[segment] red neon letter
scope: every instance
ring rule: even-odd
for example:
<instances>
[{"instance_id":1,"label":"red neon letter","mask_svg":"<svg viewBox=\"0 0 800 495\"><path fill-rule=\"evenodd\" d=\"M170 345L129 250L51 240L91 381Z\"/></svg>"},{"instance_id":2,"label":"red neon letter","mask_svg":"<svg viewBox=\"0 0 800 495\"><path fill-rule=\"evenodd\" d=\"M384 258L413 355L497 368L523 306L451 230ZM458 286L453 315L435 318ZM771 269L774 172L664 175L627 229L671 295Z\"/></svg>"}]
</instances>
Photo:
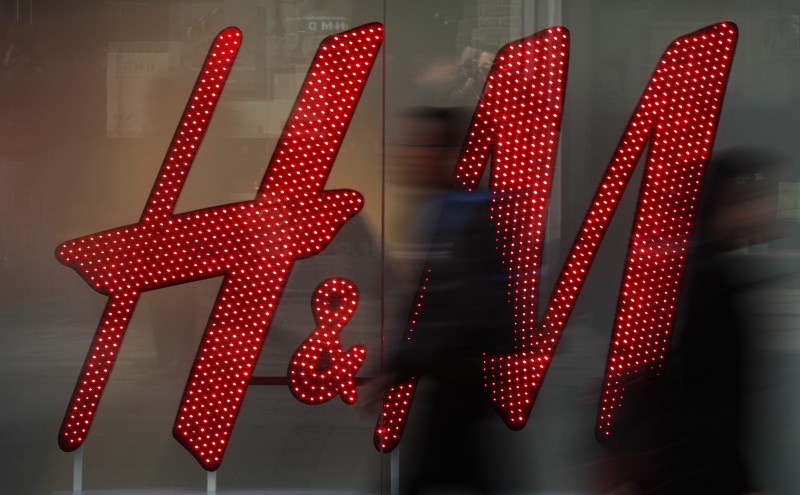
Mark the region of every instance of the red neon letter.
<instances>
[{"instance_id":1,"label":"red neon letter","mask_svg":"<svg viewBox=\"0 0 800 495\"><path fill-rule=\"evenodd\" d=\"M557 27L506 46L499 54L471 124L456 170L456 178L468 190L477 187L490 155L493 161L491 184L494 194L492 214L497 231L498 247L509 275L509 299L515 314L515 353L504 356L487 356L484 365L485 385L492 403L511 429L524 427L556 347L609 222L647 142L650 146L628 253L599 412L598 437L610 435L614 414L621 405L626 381L661 368L666 357L698 190L710 155L737 37L736 25L723 22L677 39L664 53L639 102L592 201L548 303L542 323L537 322L538 285L546 206L549 194L553 160L559 133L564 84L566 79L567 31ZM389 391L374 435L377 449L392 450L400 440L416 384L413 378Z\"/></svg>"},{"instance_id":2,"label":"red neon letter","mask_svg":"<svg viewBox=\"0 0 800 495\"><path fill-rule=\"evenodd\" d=\"M66 242L57 248L57 259L78 271L95 290L110 297L66 412L59 435L59 445L67 452L76 449L85 439L140 292L221 275L225 277L186 386L172 433L208 471L219 467L276 306L295 260L315 254L326 246L341 226L361 209L363 199L353 190L327 191L323 188L383 38L382 26L375 22L323 40L273 155L255 200L178 214L172 212L241 43L241 31L232 27L221 32L214 41L189 99L139 223Z\"/></svg>"},{"instance_id":3,"label":"red neon letter","mask_svg":"<svg viewBox=\"0 0 800 495\"><path fill-rule=\"evenodd\" d=\"M354 377L365 360L366 349L360 345L354 346L346 352L343 348L338 336L355 311L358 304L358 292L354 283L347 279L333 278L325 281L315 290L312 306L317 328L301 345L294 354L289 366L290 389L295 397L302 402L313 405L327 402L339 393L346 404L355 403L357 396Z\"/></svg>"},{"instance_id":4,"label":"red neon letter","mask_svg":"<svg viewBox=\"0 0 800 495\"><path fill-rule=\"evenodd\" d=\"M533 288L537 279L551 171L557 147L567 74L568 32L564 28L556 27L507 45L498 53L472 121L455 175L463 186L471 189L477 185L489 155L493 155L492 189L504 198L501 202L495 193L492 216L498 230L504 265L510 273L520 274L519 282L511 287L515 305L516 340L521 348L529 349L535 304ZM381 418L376 429L375 444L382 451L392 450L400 440L417 381L412 379L390 390L385 399ZM423 313L419 317L424 319L424 293L420 290L414 311ZM428 282L428 277L435 281L436 273L425 273L422 286ZM412 327L407 338L411 338Z\"/></svg>"}]
</instances>

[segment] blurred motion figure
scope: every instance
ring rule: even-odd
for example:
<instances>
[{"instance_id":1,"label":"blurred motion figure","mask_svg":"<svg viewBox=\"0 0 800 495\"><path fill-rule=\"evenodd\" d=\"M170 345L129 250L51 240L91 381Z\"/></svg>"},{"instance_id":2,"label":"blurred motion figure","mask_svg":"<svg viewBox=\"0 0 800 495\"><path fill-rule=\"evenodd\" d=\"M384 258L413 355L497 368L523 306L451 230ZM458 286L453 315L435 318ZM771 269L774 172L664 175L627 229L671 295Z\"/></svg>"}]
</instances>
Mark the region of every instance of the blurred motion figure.
<instances>
[{"instance_id":1,"label":"blurred motion figure","mask_svg":"<svg viewBox=\"0 0 800 495\"><path fill-rule=\"evenodd\" d=\"M490 192L462 192L453 190L452 170L459 141L460 116L457 109L419 108L405 113L407 129L401 146L407 147L404 158L390 177L404 185L426 189L428 200L413 217L402 249L393 251L400 262L424 262L422 305L419 316L405 326L413 330L387 363L385 382L390 385L410 376L421 378L420 384L428 393L419 393L414 406L418 423L411 427L403 446L410 444L411 457L402 464L409 467L409 477L401 482L401 494L431 493L432 488L466 488L469 493L494 494L484 422L492 417L482 385L483 352L501 352L500 347L512 344L513 323L511 309L506 299L507 278L503 273L490 218Z\"/></svg>"},{"instance_id":2,"label":"blurred motion figure","mask_svg":"<svg viewBox=\"0 0 800 495\"><path fill-rule=\"evenodd\" d=\"M622 413L619 437L611 446L619 483L629 481L630 493L728 495L756 493L751 467L745 451L745 433L750 426L747 414L755 377L754 340L761 332L753 318L757 311L747 300L748 293L776 283L779 272L763 269L764 256L753 256L754 252L766 252L766 244L789 234L778 220L778 185L789 173L782 158L768 151L748 148L736 148L717 154L710 163L696 218L696 226L685 275L685 295L665 371L659 375L638 380L626 386L626 407Z\"/></svg>"},{"instance_id":3,"label":"blurred motion figure","mask_svg":"<svg viewBox=\"0 0 800 495\"><path fill-rule=\"evenodd\" d=\"M744 299L749 292L775 283L776 274L761 268L761 259L752 253L766 249L766 244L788 234L778 219L778 185L788 175L788 169L781 157L769 151L749 148L737 148L720 153L711 162L705 192L698 215L695 253L687 272L687 295L685 320L676 337L676 363L682 403L680 419L685 439L680 488L706 494L743 494L755 492L755 483L745 453L744 437L750 422L746 413L753 386L756 364L753 342L762 332L754 318L755 308Z\"/></svg>"}]
</instances>

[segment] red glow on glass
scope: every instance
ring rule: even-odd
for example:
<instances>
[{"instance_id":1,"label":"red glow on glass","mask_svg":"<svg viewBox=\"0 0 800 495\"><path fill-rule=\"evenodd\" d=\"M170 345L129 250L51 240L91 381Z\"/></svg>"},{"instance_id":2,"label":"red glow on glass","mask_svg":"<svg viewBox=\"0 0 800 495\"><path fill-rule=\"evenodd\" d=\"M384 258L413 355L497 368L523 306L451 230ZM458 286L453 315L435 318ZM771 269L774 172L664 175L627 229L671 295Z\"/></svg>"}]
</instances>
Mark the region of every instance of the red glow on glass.
<instances>
[{"instance_id":1,"label":"red glow on glass","mask_svg":"<svg viewBox=\"0 0 800 495\"><path fill-rule=\"evenodd\" d=\"M388 452L395 448L400 442L416 390L418 377L409 377L392 386L385 394L383 398L381 414L375 429L373 441L376 448L380 451ZM422 317L423 303L427 286L430 281L431 269L426 269L423 273L412 308L406 333L405 340L409 341L413 338L415 323Z\"/></svg>"},{"instance_id":2,"label":"red glow on glass","mask_svg":"<svg viewBox=\"0 0 800 495\"><path fill-rule=\"evenodd\" d=\"M589 207L546 308L542 322L538 321L538 291L546 212L561 121L568 55L568 32L559 26L507 45L498 54L473 117L455 172L455 178L466 190L477 187L491 155L492 218L497 232L497 245L509 278L508 299L515 313L515 353L502 356L486 356L484 363L484 384L493 405L510 429L520 429L525 425L552 358L598 248L635 167L649 141L644 177L634 220L598 416L597 433L601 439L611 434L615 413L622 407L625 382L645 374L658 372L663 367L673 326L686 249L704 170L711 153L738 32L733 23L719 23L678 39L665 51L638 104ZM379 450L390 451L400 442L417 382L412 378L387 392L373 441ZM420 300L413 311L425 312Z\"/></svg>"},{"instance_id":3,"label":"red glow on glass","mask_svg":"<svg viewBox=\"0 0 800 495\"><path fill-rule=\"evenodd\" d=\"M208 471L219 467L268 329L294 261L320 252L331 240L341 226L360 210L364 201L358 191L323 189L383 38L383 27L375 22L323 39L275 150L255 200L178 214L172 212L243 39L238 28L226 28L216 37L198 76L139 223L65 242L57 248L56 258L82 275L92 288L110 297L68 406L59 434L59 444L64 451L76 450L85 440L140 292L222 275L223 280L181 401L172 433Z\"/></svg>"}]
</instances>

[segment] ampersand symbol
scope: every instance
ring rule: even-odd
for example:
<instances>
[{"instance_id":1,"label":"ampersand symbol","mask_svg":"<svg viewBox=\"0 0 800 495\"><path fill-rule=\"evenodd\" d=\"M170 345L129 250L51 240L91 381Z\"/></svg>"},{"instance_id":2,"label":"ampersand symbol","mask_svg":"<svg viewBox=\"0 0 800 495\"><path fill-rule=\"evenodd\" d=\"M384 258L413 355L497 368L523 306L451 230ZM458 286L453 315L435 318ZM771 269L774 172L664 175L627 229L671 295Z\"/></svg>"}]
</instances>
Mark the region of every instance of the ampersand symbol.
<instances>
[{"instance_id":1,"label":"ampersand symbol","mask_svg":"<svg viewBox=\"0 0 800 495\"><path fill-rule=\"evenodd\" d=\"M331 278L324 281L316 288L312 301L312 309L317 327L312 334L307 337L295 352L289 365L290 390L295 397L302 402L313 405L329 401L338 393L346 404L353 404L357 398L354 376L363 364L367 349L361 345L356 345L345 351L338 336L358 306L358 289L352 281L342 278Z\"/></svg>"}]
</instances>

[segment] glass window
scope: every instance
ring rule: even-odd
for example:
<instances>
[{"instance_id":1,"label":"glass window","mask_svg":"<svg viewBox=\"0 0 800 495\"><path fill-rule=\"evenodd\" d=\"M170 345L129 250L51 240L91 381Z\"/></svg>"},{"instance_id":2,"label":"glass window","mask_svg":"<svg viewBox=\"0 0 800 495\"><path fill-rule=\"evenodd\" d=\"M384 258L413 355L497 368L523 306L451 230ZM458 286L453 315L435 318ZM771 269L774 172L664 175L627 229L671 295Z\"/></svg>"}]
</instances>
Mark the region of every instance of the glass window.
<instances>
[{"instance_id":1,"label":"glass window","mask_svg":"<svg viewBox=\"0 0 800 495\"><path fill-rule=\"evenodd\" d=\"M203 490L209 482L205 471L170 434L208 321L234 269L225 261L189 283L180 280L144 282L80 457L58 450L58 430L109 298L101 286L59 263L53 252L65 241L140 223L164 158L215 35L230 25L242 30L242 43L213 116L172 211L175 216L257 199L266 173L278 175L278 141L297 139L296 126L312 126L305 164L326 153L335 158L329 172L292 176L296 162L285 164L291 186L325 176L325 190L354 190L364 199L359 212L329 232L317 226L318 210L305 216L296 201L269 211L277 229L249 245L271 245L251 260L227 235L204 231L217 247L193 247L190 258L234 259L267 265L262 274L279 281L278 297L265 301L268 327L215 482L219 490L405 494L415 481L425 425L424 405L435 389L423 379L402 444L392 453L378 453L373 443L385 372L401 353L421 274L436 252L436 226L443 182L450 180L496 55L503 46L555 25L569 30L568 76L543 241L538 319L542 313L592 197L662 54L675 39L721 21L735 22L740 33L716 133L715 152L737 148L757 149L776 158L784 168L766 214L782 231L740 234L738 255L759 263L759 277L741 282L749 288L736 301L755 318L742 344L755 363L743 383L744 457L755 488L766 493L796 493L800 482L792 463L798 441L798 266L800 87L800 8L794 0L693 2L681 0L381 0L117 0L73 2L0 1L0 337L3 453L0 457L0 492L41 494L66 493L73 486L75 459L81 459L82 487L91 494L131 490ZM615 451L594 441L598 404L645 160L641 159L571 314L525 429L512 432L495 413L482 424L481 449L471 460L491 472L483 480L498 492L581 494L635 484L635 476L620 471ZM314 312L316 288L331 278L350 280L358 290L354 314L339 318L341 348L365 347L364 363L353 371L358 400L348 405L338 394L324 404L306 405L292 394L289 367L294 355L326 322ZM382 23L386 36L341 139L318 123L312 105L288 120L304 84L313 79L315 54L323 40L369 23ZM313 232L322 250L292 255L292 263L276 263L297 232ZM320 96L313 104L335 113L349 100L341 94ZM336 358L328 348L315 354L327 370ZM329 309L343 302L334 294L320 303ZM492 180L487 168L477 188L485 191ZM154 269L168 255L157 252L149 261ZM749 202L740 219L759 214ZM140 258L126 265L148 270ZM670 345L680 351L679 329Z\"/></svg>"}]
</instances>

